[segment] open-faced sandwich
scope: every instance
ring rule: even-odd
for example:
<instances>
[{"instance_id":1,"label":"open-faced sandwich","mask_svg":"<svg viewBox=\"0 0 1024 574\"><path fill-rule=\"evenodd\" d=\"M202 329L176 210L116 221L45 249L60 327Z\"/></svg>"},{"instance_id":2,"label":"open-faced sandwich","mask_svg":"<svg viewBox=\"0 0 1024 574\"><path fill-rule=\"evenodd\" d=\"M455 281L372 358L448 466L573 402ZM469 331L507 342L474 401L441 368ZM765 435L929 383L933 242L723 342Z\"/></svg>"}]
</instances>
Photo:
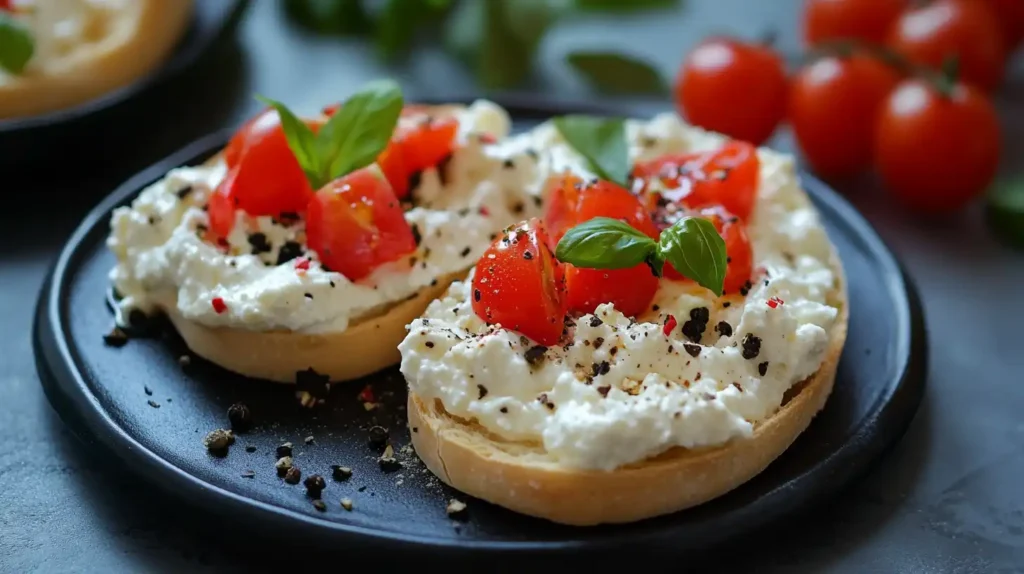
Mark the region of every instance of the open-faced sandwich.
<instances>
[{"instance_id":1,"label":"open-faced sandwich","mask_svg":"<svg viewBox=\"0 0 1024 574\"><path fill-rule=\"evenodd\" d=\"M401 370L409 383L408 416L415 451L433 473L460 491L522 513L574 525L629 522L677 511L715 498L757 475L802 433L829 396L846 333L847 309L842 266L796 174L792 158L689 126L667 113L646 121L571 116L556 118L523 137L542 153L537 177L546 179L545 214L509 228L487 249L465 281L457 281L414 322L401 346Z\"/></svg>"},{"instance_id":2,"label":"open-faced sandwich","mask_svg":"<svg viewBox=\"0 0 1024 574\"><path fill-rule=\"evenodd\" d=\"M0 118L28 116L65 108L90 100L131 83L164 62L187 30L194 8L194 0L0 0Z\"/></svg>"},{"instance_id":3,"label":"open-faced sandwich","mask_svg":"<svg viewBox=\"0 0 1024 574\"><path fill-rule=\"evenodd\" d=\"M483 99L468 106L405 105L397 84L377 80L316 117L301 119L277 101L241 127L224 150L202 165L176 168L113 214L108 245L118 259L110 276L119 297L120 324L128 323L131 310L166 313L193 352L228 369L252 377L299 384L302 393L324 390L326 382L354 379L396 363L407 325L455 279L462 277L505 226L539 211L541 188L533 184L534 160L530 150L507 148L498 143L511 129L505 110Z\"/></svg>"}]
</instances>

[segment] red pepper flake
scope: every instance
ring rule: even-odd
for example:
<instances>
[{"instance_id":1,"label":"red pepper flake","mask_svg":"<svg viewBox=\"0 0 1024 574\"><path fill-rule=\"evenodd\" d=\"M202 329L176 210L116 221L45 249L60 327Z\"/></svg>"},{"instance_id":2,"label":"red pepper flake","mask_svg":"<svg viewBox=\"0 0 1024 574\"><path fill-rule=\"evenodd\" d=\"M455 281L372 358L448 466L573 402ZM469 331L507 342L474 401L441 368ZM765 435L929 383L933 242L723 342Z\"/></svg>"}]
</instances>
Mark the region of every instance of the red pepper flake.
<instances>
[{"instance_id":1,"label":"red pepper flake","mask_svg":"<svg viewBox=\"0 0 1024 574\"><path fill-rule=\"evenodd\" d=\"M779 306L784 304L783 300L777 297L773 296L767 302L768 306L773 309L777 308Z\"/></svg>"},{"instance_id":2,"label":"red pepper flake","mask_svg":"<svg viewBox=\"0 0 1024 574\"><path fill-rule=\"evenodd\" d=\"M479 213L484 216L486 217L490 215L490 213L486 206L481 206L479 209Z\"/></svg>"},{"instance_id":3,"label":"red pepper flake","mask_svg":"<svg viewBox=\"0 0 1024 574\"><path fill-rule=\"evenodd\" d=\"M492 135L488 133L479 133L479 139L482 143L487 144L493 144L497 142L496 138Z\"/></svg>"},{"instance_id":4,"label":"red pepper flake","mask_svg":"<svg viewBox=\"0 0 1024 574\"><path fill-rule=\"evenodd\" d=\"M663 333L668 337L678 324L676 319L673 314L668 316L663 328Z\"/></svg>"},{"instance_id":5,"label":"red pepper flake","mask_svg":"<svg viewBox=\"0 0 1024 574\"><path fill-rule=\"evenodd\" d=\"M365 402L372 403L376 402L371 386L367 384L361 391L358 397L361 401Z\"/></svg>"},{"instance_id":6,"label":"red pepper flake","mask_svg":"<svg viewBox=\"0 0 1024 574\"><path fill-rule=\"evenodd\" d=\"M296 270L304 271L309 269L311 261L305 257L300 257L296 259L295 266Z\"/></svg>"},{"instance_id":7,"label":"red pepper flake","mask_svg":"<svg viewBox=\"0 0 1024 574\"><path fill-rule=\"evenodd\" d=\"M221 297L214 297L211 302L214 309L216 313L220 314L226 311L227 307L224 301Z\"/></svg>"}]
</instances>

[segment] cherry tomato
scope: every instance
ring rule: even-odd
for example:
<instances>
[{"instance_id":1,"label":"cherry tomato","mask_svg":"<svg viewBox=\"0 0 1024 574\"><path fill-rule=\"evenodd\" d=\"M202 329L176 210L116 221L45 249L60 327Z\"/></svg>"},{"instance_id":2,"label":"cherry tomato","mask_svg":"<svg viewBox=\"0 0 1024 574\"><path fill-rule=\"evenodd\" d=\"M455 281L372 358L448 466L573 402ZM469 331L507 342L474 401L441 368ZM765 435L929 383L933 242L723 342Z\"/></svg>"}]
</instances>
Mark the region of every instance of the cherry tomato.
<instances>
[{"instance_id":1,"label":"cherry tomato","mask_svg":"<svg viewBox=\"0 0 1024 574\"><path fill-rule=\"evenodd\" d=\"M892 23L898 19L906 4L905 0L807 0L804 5L803 18L803 28L804 40L807 45L814 45L829 41L856 40L877 44L883 44Z\"/></svg>"},{"instance_id":2,"label":"cherry tomato","mask_svg":"<svg viewBox=\"0 0 1024 574\"><path fill-rule=\"evenodd\" d=\"M424 114L421 121L416 121L410 126L399 126L391 142L378 159L378 163L399 198L404 198L410 193L409 180L412 175L425 169L438 165L453 151L459 124L454 117L433 118Z\"/></svg>"},{"instance_id":3,"label":"cherry tomato","mask_svg":"<svg viewBox=\"0 0 1024 574\"><path fill-rule=\"evenodd\" d=\"M848 57L831 56L819 59L801 70L794 79L791 86L788 117L796 139L805 157L818 174L827 178L840 178L855 175L870 166L874 139L874 122L881 104L900 81L900 75L891 67L877 59L866 55L855 54Z\"/></svg>"},{"instance_id":4,"label":"cherry tomato","mask_svg":"<svg viewBox=\"0 0 1024 574\"><path fill-rule=\"evenodd\" d=\"M314 192L287 142L276 111L271 109L262 112L244 125L233 137L225 151L225 160L230 169L237 169L235 176L224 180L220 186L220 191L231 198L235 207L253 215L278 215L284 212L302 212ZM309 122L314 131L319 126L314 122Z\"/></svg>"},{"instance_id":5,"label":"cherry tomato","mask_svg":"<svg viewBox=\"0 0 1024 574\"><path fill-rule=\"evenodd\" d=\"M13 0L0 0L0 11L12 11L13 6L12 5Z\"/></svg>"},{"instance_id":6,"label":"cherry tomato","mask_svg":"<svg viewBox=\"0 0 1024 574\"><path fill-rule=\"evenodd\" d=\"M230 169L223 183L211 192L207 204L207 211L209 222L209 230L215 238L226 238L234 227L236 206L233 199L229 194L229 190L234 188L234 182L239 171L237 166Z\"/></svg>"},{"instance_id":7,"label":"cherry tomato","mask_svg":"<svg viewBox=\"0 0 1024 574\"><path fill-rule=\"evenodd\" d=\"M988 3L1000 24L1002 28L1004 42L1008 52L1020 44L1021 40L1024 39L1024 3L1020 0L988 0Z\"/></svg>"},{"instance_id":8,"label":"cherry tomato","mask_svg":"<svg viewBox=\"0 0 1024 574\"><path fill-rule=\"evenodd\" d=\"M725 242L728 260L723 289L723 294L729 294L739 292L751 278L753 266L753 254L751 245L745 230L745 223L736 216L720 206L708 206L693 212L693 215L705 218L711 221ZM663 271L666 278L678 280L682 279L689 280L673 268L670 264L666 264Z\"/></svg>"},{"instance_id":9,"label":"cherry tomato","mask_svg":"<svg viewBox=\"0 0 1024 574\"><path fill-rule=\"evenodd\" d=\"M988 5L981 0L934 0L936 1L906 11L891 30L888 43L893 50L915 63L940 69L948 57L954 56L958 57L960 76L965 82L973 84L985 91L992 91L1001 83L1004 73L1006 53L1000 25Z\"/></svg>"},{"instance_id":10,"label":"cherry tomato","mask_svg":"<svg viewBox=\"0 0 1024 574\"><path fill-rule=\"evenodd\" d=\"M516 331L545 346L555 346L561 338L567 306L563 265L557 261L548 246L549 240L543 223L535 218L514 227L490 246L478 262L472 281L472 306L475 313L489 324L499 324L504 328Z\"/></svg>"},{"instance_id":11,"label":"cherry tomato","mask_svg":"<svg viewBox=\"0 0 1024 574\"><path fill-rule=\"evenodd\" d=\"M666 189L659 194L647 193L649 210L657 212L659 207L671 205L695 208L710 205L723 205L731 212L745 220L749 218L753 210L759 178L759 161L756 148L751 144L740 141L731 141L718 150L685 154L670 154L645 163L639 163L634 167L633 176L645 180L658 176ZM664 223L664 217L655 216L655 220ZM651 186L644 185L645 192Z\"/></svg>"},{"instance_id":12,"label":"cherry tomato","mask_svg":"<svg viewBox=\"0 0 1024 574\"><path fill-rule=\"evenodd\" d=\"M690 123L759 145L772 135L785 113L787 90L787 81L782 59L768 47L722 38L706 40L687 56L676 79L674 90L678 110Z\"/></svg>"},{"instance_id":13,"label":"cherry tomato","mask_svg":"<svg viewBox=\"0 0 1024 574\"><path fill-rule=\"evenodd\" d=\"M381 264L397 260L417 249L414 236L397 198L387 182L370 168L363 168L327 184L314 195L307 208L306 234L309 247L317 253L322 263L331 270L339 272L354 281L365 277Z\"/></svg>"},{"instance_id":14,"label":"cherry tomato","mask_svg":"<svg viewBox=\"0 0 1024 574\"><path fill-rule=\"evenodd\" d=\"M552 250L567 230L573 226L597 217L608 217L622 220L656 240L659 233L640 199L628 191L610 182L602 181L590 185L584 184L577 176L567 175L556 180L557 187L550 194L545 220ZM627 269L595 269L579 268L565 264L565 277L569 310L591 314L600 304L611 303L626 316L636 316L644 311L655 295L659 282L645 263Z\"/></svg>"},{"instance_id":15,"label":"cherry tomato","mask_svg":"<svg viewBox=\"0 0 1024 574\"><path fill-rule=\"evenodd\" d=\"M995 176L1000 154L1000 134L997 114L991 102L979 90L964 84L957 85L949 96L940 93L933 85L914 78L901 83L883 104L879 114L875 140L875 163L889 191L905 204L926 212L954 211L985 190Z\"/></svg>"}]
</instances>

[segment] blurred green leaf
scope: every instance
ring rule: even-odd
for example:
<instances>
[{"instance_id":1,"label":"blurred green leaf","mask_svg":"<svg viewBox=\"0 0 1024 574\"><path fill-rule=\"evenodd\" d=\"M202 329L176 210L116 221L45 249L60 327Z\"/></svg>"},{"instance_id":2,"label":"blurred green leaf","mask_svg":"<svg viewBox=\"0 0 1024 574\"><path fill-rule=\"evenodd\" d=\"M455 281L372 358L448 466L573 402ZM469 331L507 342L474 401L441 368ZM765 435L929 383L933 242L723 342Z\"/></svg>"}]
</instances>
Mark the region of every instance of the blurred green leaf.
<instances>
[{"instance_id":1,"label":"blurred green leaf","mask_svg":"<svg viewBox=\"0 0 1024 574\"><path fill-rule=\"evenodd\" d=\"M991 229L1000 239L1012 246L1019 248L1024 248L1024 177L1013 180L1005 180L997 183L987 197L986 212L986 218Z\"/></svg>"},{"instance_id":2,"label":"blurred green leaf","mask_svg":"<svg viewBox=\"0 0 1024 574\"><path fill-rule=\"evenodd\" d=\"M647 62L627 55L609 52L595 52L577 51L567 55L566 62L585 77L594 88L604 92L623 94L654 94L663 95L669 92L666 82L657 69Z\"/></svg>"},{"instance_id":3,"label":"blurred green leaf","mask_svg":"<svg viewBox=\"0 0 1024 574\"><path fill-rule=\"evenodd\" d=\"M376 21L376 44L380 54L385 60L392 61L406 54L413 42L417 25L427 14L429 8L424 0L387 0Z\"/></svg>"},{"instance_id":4,"label":"blurred green leaf","mask_svg":"<svg viewBox=\"0 0 1024 574\"><path fill-rule=\"evenodd\" d=\"M374 30L373 23L366 12L361 0L286 0L285 7L290 16L304 26L322 34L365 35L371 34Z\"/></svg>"},{"instance_id":5,"label":"blurred green leaf","mask_svg":"<svg viewBox=\"0 0 1024 574\"><path fill-rule=\"evenodd\" d=\"M673 8L681 4L680 0L574 0L575 7L580 10L603 11L636 12L645 10Z\"/></svg>"},{"instance_id":6,"label":"blurred green leaf","mask_svg":"<svg viewBox=\"0 0 1024 574\"><path fill-rule=\"evenodd\" d=\"M500 0L470 0L458 3L448 27L446 41L448 48L474 71L479 82L487 89L500 89L512 87L522 82L532 70L535 53L542 37L556 19L566 2L546 0L518 0L511 2Z\"/></svg>"}]
</instances>

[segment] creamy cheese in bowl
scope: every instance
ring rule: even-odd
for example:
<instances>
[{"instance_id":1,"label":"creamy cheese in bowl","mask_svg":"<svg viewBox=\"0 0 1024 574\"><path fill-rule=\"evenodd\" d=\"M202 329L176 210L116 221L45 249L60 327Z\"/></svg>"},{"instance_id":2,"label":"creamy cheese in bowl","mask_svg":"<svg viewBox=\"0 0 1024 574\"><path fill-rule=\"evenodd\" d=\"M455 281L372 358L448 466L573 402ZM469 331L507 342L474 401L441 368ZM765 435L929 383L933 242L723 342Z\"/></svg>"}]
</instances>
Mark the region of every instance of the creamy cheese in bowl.
<instances>
[{"instance_id":1,"label":"creamy cheese in bowl","mask_svg":"<svg viewBox=\"0 0 1024 574\"><path fill-rule=\"evenodd\" d=\"M829 344L830 332L839 315L837 295L841 273L818 215L801 189L791 157L761 149L758 197L747 229L753 247L756 272L746 296L718 297L693 284L663 280L649 310L636 319L624 316L609 303L571 322L565 344L547 349L513 331L488 326L472 310L470 281L454 283L444 297L432 303L421 318L413 322L403 343L401 368L412 392L427 401L439 400L450 414L480 423L486 430L508 440L532 441L542 445L550 457L566 467L609 470L649 458L676 446L689 448L720 445L735 437L751 436L755 424L776 412L787 390L819 369ZM714 149L726 141L720 136L685 125L675 115L665 114L646 122L633 121L627 126L632 159L652 159L666 153ZM546 151L539 179L568 167L583 175L589 175L582 159L563 143L550 124L540 126L529 138Z\"/></svg>"},{"instance_id":2,"label":"creamy cheese in bowl","mask_svg":"<svg viewBox=\"0 0 1024 574\"><path fill-rule=\"evenodd\" d=\"M121 298L119 320L123 323L129 309L150 312L160 307L176 309L185 319L201 324L259 331L278 330L314 333L343 331L352 322L373 315L445 277L468 270L502 228L539 210L539 189L520 184L536 171L533 150L511 148L488 142L506 137L511 125L506 111L490 102L481 100L456 113L459 124L456 149L446 165L424 171L413 194L413 206L404 213L420 243L413 257L379 267L368 277L353 283L341 274L322 269L314 252L305 250L303 221L249 216L241 212L224 248L200 238L209 221L204 208L208 196L227 174L223 160L202 166L177 168L146 189L130 204L114 210L107 245L119 260L109 275ZM310 259L309 268L300 274L295 271L299 256ZM217 297L225 304L219 313L210 303Z\"/></svg>"}]
</instances>

